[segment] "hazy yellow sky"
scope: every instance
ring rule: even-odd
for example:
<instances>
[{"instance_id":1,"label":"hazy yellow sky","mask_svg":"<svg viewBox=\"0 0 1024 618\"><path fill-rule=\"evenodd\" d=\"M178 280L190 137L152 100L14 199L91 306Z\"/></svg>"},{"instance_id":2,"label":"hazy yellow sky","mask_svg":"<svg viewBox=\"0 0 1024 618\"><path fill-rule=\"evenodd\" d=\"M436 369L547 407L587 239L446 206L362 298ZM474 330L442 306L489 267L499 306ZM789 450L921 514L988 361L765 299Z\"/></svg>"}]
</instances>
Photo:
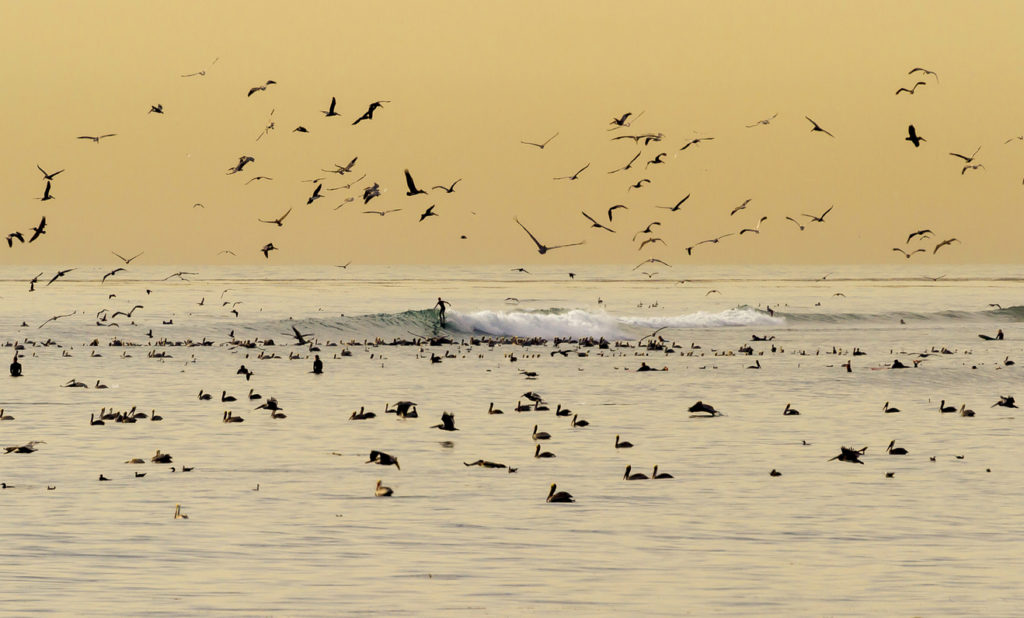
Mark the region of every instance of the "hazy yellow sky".
<instances>
[{"instance_id":1,"label":"hazy yellow sky","mask_svg":"<svg viewBox=\"0 0 1024 618\"><path fill-rule=\"evenodd\" d=\"M7 264L95 264L146 251L139 263L279 264L324 263L636 263L655 257L677 267L705 263L907 263L892 247L925 248L910 263L1021 263L1024 251L1018 238L1024 195L1024 140L1010 139L1024 134L1024 2L899 2L298 2L237 2L3 2L0 11L2 229L26 233L45 214L48 232L34 243L1 248ZM424 189L462 179L454 191L406 197L405 168ZM544 244L587 243L541 255L512 218L517 216ZM764 215L760 231L685 250L697 242L753 226ZM654 220L659 241L640 249L632 236ZM52 200L40 201L46 183L36 166L67 170L53 179ZM612 136L663 133L663 140L644 146ZM985 168L969 171L949 152L972 154ZM313 178L323 177L325 197L307 206ZM376 182L386 191L364 207L361 189ZM390 100L368 121L352 125L374 100ZM609 132L613 116L639 115L631 127ZM786 215L803 222L835 205L824 221L799 229ZM359 156L352 175L321 172ZM934 229L934 239L904 244L909 232ZM919 149L904 140L911 123L926 140ZM236 175L225 174L244 154L256 158ZM617 231L591 229L581 210ZM544 150L522 144L559 134ZM689 193L691 197L677 213L654 207L672 205ZM258 250L269 241L279 248L267 261ZM247 90L268 80L278 83L247 98ZM953 237L963 241L932 253L936 242ZM292 208L282 228L257 220L277 218ZM834 136L811 133L808 115ZM554 181L591 163L576 181ZM98 144L75 137L116 133ZM340 118L323 116L333 95ZM914 95L893 93L924 80ZM639 153L632 169L609 175ZM697 136L716 139L679 150ZM609 224L607 209L626 204ZM438 216L418 221L432 203ZM399 208L384 217L361 212ZM939 75L907 74L921 66ZM352 188L327 191L363 176ZM662 151L665 163L644 167ZM777 114L770 124L745 127ZM257 141L270 120L276 127ZM164 115L146 113L160 103ZM729 213L749 197L747 209Z\"/></svg>"}]
</instances>

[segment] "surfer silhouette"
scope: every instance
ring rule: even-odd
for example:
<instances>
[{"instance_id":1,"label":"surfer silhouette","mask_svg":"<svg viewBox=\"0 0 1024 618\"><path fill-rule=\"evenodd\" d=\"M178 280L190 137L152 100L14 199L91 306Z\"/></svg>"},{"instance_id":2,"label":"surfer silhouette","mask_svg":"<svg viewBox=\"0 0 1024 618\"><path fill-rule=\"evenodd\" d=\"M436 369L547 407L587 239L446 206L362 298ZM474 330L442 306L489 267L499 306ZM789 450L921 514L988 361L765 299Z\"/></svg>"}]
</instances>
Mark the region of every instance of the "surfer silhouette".
<instances>
[{"instance_id":1,"label":"surfer silhouette","mask_svg":"<svg viewBox=\"0 0 1024 618\"><path fill-rule=\"evenodd\" d=\"M12 377L20 377L22 374L22 366L18 360L17 352L14 356L13 361L10 366L10 373Z\"/></svg>"},{"instance_id":2,"label":"surfer silhouette","mask_svg":"<svg viewBox=\"0 0 1024 618\"><path fill-rule=\"evenodd\" d=\"M315 374L323 374L323 363L319 356L320 355L316 355L313 364L313 368L312 372Z\"/></svg>"},{"instance_id":3,"label":"surfer silhouette","mask_svg":"<svg viewBox=\"0 0 1024 618\"><path fill-rule=\"evenodd\" d=\"M439 318L440 326L445 327L445 316L446 306L452 304L438 297L438 300L434 307L439 309L438 314Z\"/></svg>"}]
</instances>

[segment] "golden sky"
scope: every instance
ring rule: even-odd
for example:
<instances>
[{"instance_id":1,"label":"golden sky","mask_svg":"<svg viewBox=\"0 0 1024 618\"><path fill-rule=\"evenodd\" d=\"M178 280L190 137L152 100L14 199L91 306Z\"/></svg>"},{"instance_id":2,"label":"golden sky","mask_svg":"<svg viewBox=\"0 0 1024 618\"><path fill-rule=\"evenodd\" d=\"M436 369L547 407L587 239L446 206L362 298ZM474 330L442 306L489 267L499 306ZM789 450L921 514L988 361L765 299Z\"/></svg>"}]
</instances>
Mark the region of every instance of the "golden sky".
<instances>
[{"instance_id":1,"label":"golden sky","mask_svg":"<svg viewBox=\"0 0 1024 618\"><path fill-rule=\"evenodd\" d=\"M0 116L3 234L29 231L45 214L48 232L34 243L1 248L7 264L85 264L118 262L111 250L148 264L623 263L658 258L676 267L707 263L908 263L893 247L927 249L909 263L1020 263L1024 254L1018 235L1024 198L1024 139L1024 106L1024 3L1016 2L379 2L5 2L0 5L3 112ZM547 245L586 242L540 256L514 216ZM754 225L764 216L759 234L732 235L713 245L696 243ZM405 168L429 195L406 196ZM376 182L386 191L364 206L361 189ZM50 201L40 201L46 183L36 165L54 173ZM613 136L664 134L647 146ZM357 126L351 124L376 100L390 101ZM322 172L359 157L351 175ZM610 119L632 112L632 126L611 130ZM306 205L316 178L323 177L323 198ZM926 141L918 149L905 139L910 123ZM973 171L949 152L970 155L980 146ZM910 231L933 229L930 240L905 242ZM239 174L225 174L244 155L255 158ZM617 232L592 229L581 210ZM591 164L576 181L553 180ZM819 215L834 205L824 223L810 223L805 214ZM451 194L430 187L462 179ZM271 241L278 248L267 261L258 250ZM655 207L672 205L689 193L690 199L676 212ZM292 208L282 227L257 221L277 218ZM812 132L809 116L836 137ZM543 151L520 141L541 142L558 133ZM97 143L76 136L117 133ZM639 153L632 169L609 175ZM893 93L924 80L913 95ZM324 117L333 96L339 117ZM939 240L961 240L932 254ZM277 81L248 98L249 87ZM626 204L609 224L607 209ZM633 235L658 220L652 235ZM432 203L438 216L418 220ZM698 136L715 139L679 149ZM384 217L362 211L398 209ZM909 75L916 66L938 73ZM664 163L645 166L662 151ZM776 114L769 124L746 127ZM638 250L641 240L662 238ZM164 114L146 113L160 103Z\"/></svg>"}]
</instances>

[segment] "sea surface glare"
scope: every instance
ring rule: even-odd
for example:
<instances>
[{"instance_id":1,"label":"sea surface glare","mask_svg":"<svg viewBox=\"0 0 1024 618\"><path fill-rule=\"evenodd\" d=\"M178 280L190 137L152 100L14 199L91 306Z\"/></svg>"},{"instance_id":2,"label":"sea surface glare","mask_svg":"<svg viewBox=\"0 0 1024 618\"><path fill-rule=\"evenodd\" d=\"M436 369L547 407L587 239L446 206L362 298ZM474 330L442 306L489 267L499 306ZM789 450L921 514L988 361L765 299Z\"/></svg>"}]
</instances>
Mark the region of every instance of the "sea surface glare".
<instances>
[{"instance_id":1,"label":"sea surface glare","mask_svg":"<svg viewBox=\"0 0 1024 618\"><path fill-rule=\"evenodd\" d=\"M503 267L132 267L100 284L103 267L82 267L46 287L52 268L0 267L0 326L9 364L18 343L24 376L2 377L0 447L39 441L36 453L0 453L0 464L1 612L105 615L238 613L263 615L422 614L729 615L1019 615L1024 604L1024 470L1017 408L992 407L1002 396L1024 396L1024 271L1019 267L714 267L640 280L625 267L558 267L531 267L528 275ZM161 414L163 421L88 423L103 409ZM622 481L626 466L649 476L655 464L674 479ZM866 448L862 465L831 460L843 447ZM550 410L514 411L527 392L539 394ZM383 413L402 399L416 403L417 419ZM402 468L366 463L371 449L397 456ZM545 503L551 483L575 496L574 504ZM447 329L439 329L433 307L438 296L450 302ZM723 415L697 418L686 410L700 399ZM554 411L559 404L591 424L579 429ZM977 411L974 418L938 411L941 402ZM544 338L533 346L487 342L514 337ZM458 432L437 430L443 412L452 412ZM255 407L274 396L286 418ZM637 345L657 329L661 350ZM395 491L391 498L374 496L377 479ZM157 449L174 457L169 465L149 462ZM518 470L462 465L482 459ZM324 360L324 375L311 374L314 353ZM320 348L296 344L293 327ZM891 440L910 454L887 455ZM348 420L362 407L376 418ZM422 341L419 345L383 345L397 339ZM533 441L534 424L552 439ZM535 444L557 457L534 458ZM162 281L181 269L199 274ZM635 447L615 449L616 434ZM226 410L245 422L222 423ZM27 281L46 270L33 293ZM663 371L636 372L642 361ZM429 345L436 335L455 343ZM783 416L787 402L801 414ZM89 388L63 387L75 379Z\"/></svg>"}]
</instances>

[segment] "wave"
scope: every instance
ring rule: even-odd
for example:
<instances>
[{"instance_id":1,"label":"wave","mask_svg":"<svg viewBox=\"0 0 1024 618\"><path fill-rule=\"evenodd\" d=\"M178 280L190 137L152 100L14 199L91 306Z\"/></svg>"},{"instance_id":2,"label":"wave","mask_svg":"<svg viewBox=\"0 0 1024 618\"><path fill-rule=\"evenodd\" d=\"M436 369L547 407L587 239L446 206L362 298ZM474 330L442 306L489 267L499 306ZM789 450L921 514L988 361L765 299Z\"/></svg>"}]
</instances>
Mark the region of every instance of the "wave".
<instances>
[{"instance_id":1,"label":"wave","mask_svg":"<svg viewBox=\"0 0 1024 618\"><path fill-rule=\"evenodd\" d=\"M901 311L878 313L789 313L776 312L776 316L784 317L788 321L799 323L805 322L822 323L861 322L867 321L882 322L891 322L901 320L927 321L931 320L966 321L1024 321L1024 306L1011 306L972 311L948 310L931 312Z\"/></svg>"}]
</instances>

